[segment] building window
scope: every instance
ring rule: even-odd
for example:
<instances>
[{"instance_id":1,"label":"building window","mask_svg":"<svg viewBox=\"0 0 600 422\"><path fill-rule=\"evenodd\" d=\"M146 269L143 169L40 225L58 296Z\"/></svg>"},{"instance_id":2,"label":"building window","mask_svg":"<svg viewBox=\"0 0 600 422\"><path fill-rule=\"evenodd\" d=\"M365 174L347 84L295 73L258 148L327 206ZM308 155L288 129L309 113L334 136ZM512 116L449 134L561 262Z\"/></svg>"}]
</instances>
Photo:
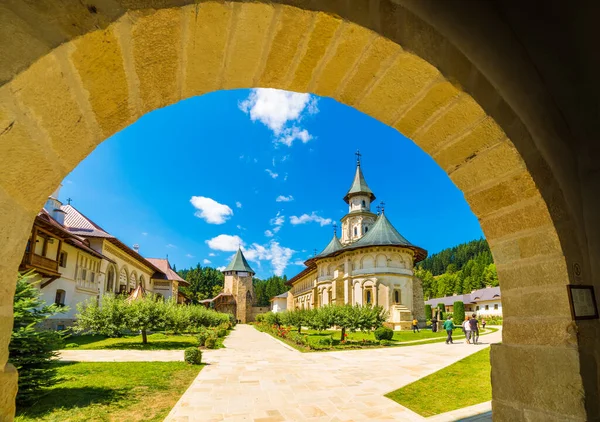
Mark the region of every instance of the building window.
<instances>
[{"instance_id":1,"label":"building window","mask_svg":"<svg viewBox=\"0 0 600 422\"><path fill-rule=\"evenodd\" d=\"M87 269L85 268L83 268L81 274L81 278L84 282L87 278Z\"/></svg>"},{"instance_id":2,"label":"building window","mask_svg":"<svg viewBox=\"0 0 600 422\"><path fill-rule=\"evenodd\" d=\"M494 310L498 310L498 304L495 304L494 306Z\"/></svg>"},{"instance_id":3,"label":"building window","mask_svg":"<svg viewBox=\"0 0 600 422\"><path fill-rule=\"evenodd\" d=\"M354 236L357 236L357 227L354 227Z\"/></svg>"},{"instance_id":4,"label":"building window","mask_svg":"<svg viewBox=\"0 0 600 422\"><path fill-rule=\"evenodd\" d=\"M64 252L64 251L60 253L59 262L59 266L65 268L67 265L67 252Z\"/></svg>"},{"instance_id":5,"label":"building window","mask_svg":"<svg viewBox=\"0 0 600 422\"><path fill-rule=\"evenodd\" d=\"M59 306L65 306L66 293L65 291L61 289L57 289L55 299L55 304Z\"/></svg>"},{"instance_id":6,"label":"building window","mask_svg":"<svg viewBox=\"0 0 600 422\"><path fill-rule=\"evenodd\" d=\"M370 289L366 291L366 303L369 304L372 302L372 296L371 291Z\"/></svg>"},{"instance_id":7,"label":"building window","mask_svg":"<svg viewBox=\"0 0 600 422\"><path fill-rule=\"evenodd\" d=\"M485 305L485 309L486 311L489 310L489 305Z\"/></svg>"},{"instance_id":8,"label":"building window","mask_svg":"<svg viewBox=\"0 0 600 422\"><path fill-rule=\"evenodd\" d=\"M394 293L394 300L396 304L400 303L400 293L397 289Z\"/></svg>"},{"instance_id":9,"label":"building window","mask_svg":"<svg viewBox=\"0 0 600 422\"><path fill-rule=\"evenodd\" d=\"M480 310L480 306L476 306L476 311L479 311Z\"/></svg>"},{"instance_id":10,"label":"building window","mask_svg":"<svg viewBox=\"0 0 600 422\"><path fill-rule=\"evenodd\" d=\"M365 208L366 208L366 204L365 200L362 200L362 207Z\"/></svg>"},{"instance_id":11,"label":"building window","mask_svg":"<svg viewBox=\"0 0 600 422\"><path fill-rule=\"evenodd\" d=\"M365 233L369 232L368 231L368 227L366 225L365 227Z\"/></svg>"}]
</instances>

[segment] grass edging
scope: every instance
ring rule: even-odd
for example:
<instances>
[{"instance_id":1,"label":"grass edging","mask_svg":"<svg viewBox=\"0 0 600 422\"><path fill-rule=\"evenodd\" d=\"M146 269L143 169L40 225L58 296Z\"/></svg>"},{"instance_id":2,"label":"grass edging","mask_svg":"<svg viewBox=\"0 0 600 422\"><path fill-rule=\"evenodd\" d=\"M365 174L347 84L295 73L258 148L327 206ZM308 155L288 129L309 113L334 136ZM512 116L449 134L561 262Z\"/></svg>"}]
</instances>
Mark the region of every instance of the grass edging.
<instances>
[{"instance_id":1,"label":"grass edging","mask_svg":"<svg viewBox=\"0 0 600 422\"><path fill-rule=\"evenodd\" d=\"M394 391L384 395L405 407L425 417L436 415L486 402L492 399L491 384L490 346L470 355L436 372Z\"/></svg>"}]
</instances>

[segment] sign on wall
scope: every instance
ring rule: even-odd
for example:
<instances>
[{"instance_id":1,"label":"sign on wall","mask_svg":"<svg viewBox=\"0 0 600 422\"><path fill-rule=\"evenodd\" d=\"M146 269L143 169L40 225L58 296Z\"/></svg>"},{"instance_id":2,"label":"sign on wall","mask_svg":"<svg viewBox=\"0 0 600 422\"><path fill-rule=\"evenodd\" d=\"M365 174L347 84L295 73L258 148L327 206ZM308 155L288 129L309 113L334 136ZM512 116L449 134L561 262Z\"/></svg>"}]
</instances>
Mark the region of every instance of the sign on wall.
<instances>
[{"instance_id":1,"label":"sign on wall","mask_svg":"<svg viewBox=\"0 0 600 422\"><path fill-rule=\"evenodd\" d=\"M589 285L568 285L569 297L572 315L574 320L595 319L599 319L599 314L594 291L594 287Z\"/></svg>"}]
</instances>

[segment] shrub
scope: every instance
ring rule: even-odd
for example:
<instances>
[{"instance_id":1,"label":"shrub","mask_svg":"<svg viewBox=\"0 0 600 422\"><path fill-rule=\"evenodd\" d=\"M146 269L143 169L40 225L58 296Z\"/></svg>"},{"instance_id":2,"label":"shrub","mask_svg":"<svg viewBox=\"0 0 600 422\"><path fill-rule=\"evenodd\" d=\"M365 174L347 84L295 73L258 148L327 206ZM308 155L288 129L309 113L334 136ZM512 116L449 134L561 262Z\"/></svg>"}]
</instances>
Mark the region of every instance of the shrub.
<instances>
[{"instance_id":1,"label":"shrub","mask_svg":"<svg viewBox=\"0 0 600 422\"><path fill-rule=\"evenodd\" d=\"M80 345L76 343L69 343L64 346L66 348L64 349L76 348L80 347Z\"/></svg>"},{"instance_id":2,"label":"shrub","mask_svg":"<svg viewBox=\"0 0 600 422\"><path fill-rule=\"evenodd\" d=\"M40 390L53 385L57 382L56 373L56 368L53 363L58 355L57 351L60 347L62 342L62 335L56 331L44 330L38 328L41 323L49 317L68 310L53 304L48 307L41 298L39 291L32 282L34 274L30 272L25 274L18 274L16 289L14 297L14 317L13 328L9 348L9 362L13 364L19 372L17 402L22 403L27 403L39 397Z\"/></svg>"},{"instance_id":3,"label":"shrub","mask_svg":"<svg viewBox=\"0 0 600 422\"><path fill-rule=\"evenodd\" d=\"M217 338L218 337L224 338L227 334L227 330L223 328L218 328L216 331Z\"/></svg>"},{"instance_id":4,"label":"shrub","mask_svg":"<svg viewBox=\"0 0 600 422\"><path fill-rule=\"evenodd\" d=\"M390 340L393 338L393 334L394 334L393 330L387 327L379 327L381 328L377 328L374 332L374 335L377 340Z\"/></svg>"},{"instance_id":5,"label":"shrub","mask_svg":"<svg viewBox=\"0 0 600 422\"><path fill-rule=\"evenodd\" d=\"M210 334L209 330L203 327L202 328L198 333L196 337L198 340L200 346L206 345L205 344L206 339L210 336Z\"/></svg>"},{"instance_id":6,"label":"shrub","mask_svg":"<svg viewBox=\"0 0 600 422\"><path fill-rule=\"evenodd\" d=\"M392 341L383 339L381 340L380 341L380 345L385 346L390 346L394 344Z\"/></svg>"},{"instance_id":7,"label":"shrub","mask_svg":"<svg viewBox=\"0 0 600 422\"><path fill-rule=\"evenodd\" d=\"M464 303L461 301L455 301L453 305L453 310L454 324L457 325L461 325L465 319L465 314Z\"/></svg>"},{"instance_id":8,"label":"shrub","mask_svg":"<svg viewBox=\"0 0 600 422\"><path fill-rule=\"evenodd\" d=\"M431 305L427 304L425 306L425 317L427 320L431 320L432 318L432 309Z\"/></svg>"},{"instance_id":9,"label":"shrub","mask_svg":"<svg viewBox=\"0 0 600 422\"><path fill-rule=\"evenodd\" d=\"M210 337L206 338L204 345L207 349L215 349L216 347L217 339L214 337Z\"/></svg>"},{"instance_id":10,"label":"shrub","mask_svg":"<svg viewBox=\"0 0 600 422\"><path fill-rule=\"evenodd\" d=\"M296 332L290 332L288 336L288 339L294 342L295 344L300 345L305 345L306 343L306 336L299 334Z\"/></svg>"},{"instance_id":11,"label":"shrub","mask_svg":"<svg viewBox=\"0 0 600 422\"><path fill-rule=\"evenodd\" d=\"M190 347L185 349L184 354L184 359L186 363L194 365L198 365L202 363L202 351L195 347Z\"/></svg>"},{"instance_id":12,"label":"shrub","mask_svg":"<svg viewBox=\"0 0 600 422\"><path fill-rule=\"evenodd\" d=\"M264 322L265 318L265 314L257 314L255 318L256 322L260 323Z\"/></svg>"}]
</instances>

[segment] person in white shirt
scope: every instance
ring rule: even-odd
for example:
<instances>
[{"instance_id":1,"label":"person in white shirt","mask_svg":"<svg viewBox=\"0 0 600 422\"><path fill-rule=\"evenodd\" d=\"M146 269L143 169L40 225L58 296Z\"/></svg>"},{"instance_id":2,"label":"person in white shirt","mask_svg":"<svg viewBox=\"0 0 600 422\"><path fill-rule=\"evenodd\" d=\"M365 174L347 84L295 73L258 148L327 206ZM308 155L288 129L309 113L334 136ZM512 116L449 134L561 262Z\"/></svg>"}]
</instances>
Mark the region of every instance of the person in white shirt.
<instances>
[{"instance_id":1,"label":"person in white shirt","mask_svg":"<svg viewBox=\"0 0 600 422\"><path fill-rule=\"evenodd\" d=\"M471 328L469 320L469 316L467 316L462 324L463 332L465 333L466 339L466 343L469 344L470 344L471 332Z\"/></svg>"}]
</instances>

